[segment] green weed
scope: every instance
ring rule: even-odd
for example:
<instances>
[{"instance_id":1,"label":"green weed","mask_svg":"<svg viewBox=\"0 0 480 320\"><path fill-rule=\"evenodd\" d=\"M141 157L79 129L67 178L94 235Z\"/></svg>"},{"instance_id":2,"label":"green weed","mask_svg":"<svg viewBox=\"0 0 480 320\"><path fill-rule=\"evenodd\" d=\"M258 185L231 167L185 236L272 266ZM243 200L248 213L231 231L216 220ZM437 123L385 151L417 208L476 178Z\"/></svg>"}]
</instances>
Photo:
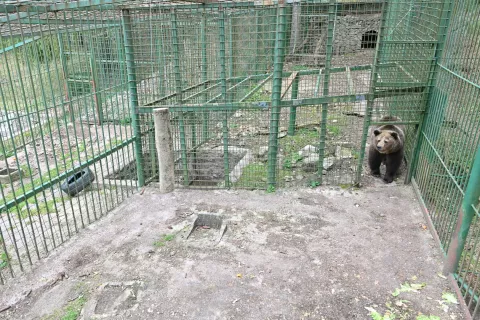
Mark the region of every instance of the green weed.
<instances>
[{"instance_id":1,"label":"green weed","mask_svg":"<svg viewBox=\"0 0 480 320\"><path fill-rule=\"evenodd\" d=\"M166 243L172 241L175 237L177 235L173 234L167 234L162 236L161 240L158 240L154 242L154 246L157 247L162 247L166 245Z\"/></svg>"},{"instance_id":2,"label":"green weed","mask_svg":"<svg viewBox=\"0 0 480 320\"><path fill-rule=\"evenodd\" d=\"M76 299L70 302L64 307L60 310L57 310L50 315L42 318L42 320L52 320L56 319L65 320L77 320L80 315L81 311L87 300L85 296L81 295Z\"/></svg>"},{"instance_id":3,"label":"green weed","mask_svg":"<svg viewBox=\"0 0 480 320\"><path fill-rule=\"evenodd\" d=\"M320 186L320 182L316 180L313 180L311 181L309 186L312 188L316 188L316 187Z\"/></svg>"},{"instance_id":4,"label":"green weed","mask_svg":"<svg viewBox=\"0 0 480 320\"><path fill-rule=\"evenodd\" d=\"M7 253L6 253L2 251L1 253L0 251L0 270L8 266L8 263L9 259L8 258Z\"/></svg>"},{"instance_id":5,"label":"green weed","mask_svg":"<svg viewBox=\"0 0 480 320\"><path fill-rule=\"evenodd\" d=\"M300 65L295 65L293 66L292 66L291 70L293 71L297 71L308 70L309 68L308 66Z\"/></svg>"},{"instance_id":6,"label":"green weed","mask_svg":"<svg viewBox=\"0 0 480 320\"><path fill-rule=\"evenodd\" d=\"M327 129L332 135L337 136L341 133L341 130L339 126L327 125Z\"/></svg>"}]
</instances>

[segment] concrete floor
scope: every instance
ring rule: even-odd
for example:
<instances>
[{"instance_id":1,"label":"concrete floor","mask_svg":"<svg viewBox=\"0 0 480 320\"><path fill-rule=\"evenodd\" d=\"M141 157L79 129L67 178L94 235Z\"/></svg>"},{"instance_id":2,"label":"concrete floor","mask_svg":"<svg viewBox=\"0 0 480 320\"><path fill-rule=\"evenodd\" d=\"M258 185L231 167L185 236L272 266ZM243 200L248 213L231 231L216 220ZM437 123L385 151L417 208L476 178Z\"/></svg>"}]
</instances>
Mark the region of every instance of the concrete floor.
<instances>
[{"instance_id":1,"label":"concrete floor","mask_svg":"<svg viewBox=\"0 0 480 320\"><path fill-rule=\"evenodd\" d=\"M49 315L53 320L82 309L79 318L90 319L370 319L372 308L382 314L389 310L399 319L416 319L419 314L435 315L443 319L464 319L459 306L442 301L442 293L452 292L449 281L436 274L442 270L442 256L428 230L411 186L381 184L359 190L344 190L337 188L300 189L268 194L264 192L180 190L166 195L157 194L153 188L126 201L107 217L89 227L37 265L34 270L1 288L0 303L0 319L40 319ZM191 225L199 213L213 213L221 216L228 229L218 243L219 231L213 228L198 228L185 240ZM391 294L405 282L412 284L423 284L417 292L401 292L397 297Z\"/></svg>"}]
</instances>

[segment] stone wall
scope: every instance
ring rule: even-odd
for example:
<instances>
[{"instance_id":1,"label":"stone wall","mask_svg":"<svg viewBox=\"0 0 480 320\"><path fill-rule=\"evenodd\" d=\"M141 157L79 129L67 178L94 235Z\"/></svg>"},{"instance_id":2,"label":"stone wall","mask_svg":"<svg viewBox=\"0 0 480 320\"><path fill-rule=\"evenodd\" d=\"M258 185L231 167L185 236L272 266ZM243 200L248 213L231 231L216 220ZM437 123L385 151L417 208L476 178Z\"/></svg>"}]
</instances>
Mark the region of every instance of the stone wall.
<instances>
[{"instance_id":1,"label":"stone wall","mask_svg":"<svg viewBox=\"0 0 480 320\"><path fill-rule=\"evenodd\" d=\"M342 54L349 53L361 50L362 35L369 31L379 31L380 21L380 14L368 14L364 15L354 15L340 16L336 18L334 44L334 54Z\"/></svg>"}]
</instances>

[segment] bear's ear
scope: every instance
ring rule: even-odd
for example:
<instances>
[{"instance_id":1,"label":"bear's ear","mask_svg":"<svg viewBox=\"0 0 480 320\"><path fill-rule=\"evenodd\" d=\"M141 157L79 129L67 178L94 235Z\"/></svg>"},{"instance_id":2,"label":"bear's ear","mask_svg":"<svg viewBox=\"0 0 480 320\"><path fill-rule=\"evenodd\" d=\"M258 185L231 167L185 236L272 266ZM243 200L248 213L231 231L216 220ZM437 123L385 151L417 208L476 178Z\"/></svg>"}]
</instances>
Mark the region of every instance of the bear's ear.
<instances>
[{"instance_id":1,"label":"bear's ear","mask_svg":"<svg viewBox=\"0 0 480 320\"><path fill-rule=\"evenodd\" d=\"M374 130L374 135L376 136L380 134L380 130L376 129L378 130Z\"/></svg>"},{"instance_id":2,"label":"bear's ear","mask_svg":"<svg viewBox=\"0 0 480 320\"><path fill-rule=\"evenodd\" d=\"M396 140L398 140L398 133L396 132L391 132L391 136Z\"/></svg>"}]
</instances>

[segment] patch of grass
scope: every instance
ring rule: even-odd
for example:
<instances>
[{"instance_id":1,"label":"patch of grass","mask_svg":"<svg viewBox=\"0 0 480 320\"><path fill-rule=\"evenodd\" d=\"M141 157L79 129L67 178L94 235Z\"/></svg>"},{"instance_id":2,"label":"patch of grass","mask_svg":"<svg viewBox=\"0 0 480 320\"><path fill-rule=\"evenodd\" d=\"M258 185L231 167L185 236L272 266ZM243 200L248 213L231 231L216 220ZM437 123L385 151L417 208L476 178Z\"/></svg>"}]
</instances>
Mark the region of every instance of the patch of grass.
<instances>
[{"instance_id":1,"label":"patch of grass","mask_svg":"<svg viewBox=\"0 0 480 320\"><path fill-rule=\"evenodd\" d=\"M312 129L302 128L296 132L294 136L287 136L281 139L279 145L280 149L283 149L286 157L295 157L295 153L298 157L298 153L304 146L310 145L317 146L319 142L320 135L316 130Z\"/></svg>"},{"instance_id":2,"label":"patch of grass","mask_svg":"<svg viewBox=\"0 0 480 320\"><path fill-rule=\"evenodd\" d=\"M262 88L260 88L247 99L246 102L250 102L269 101L271 98L271 96L262 90ZM247 93L255 89L255 87L257 86L253 85L249 87L246 92Z\"/></svg>"},{"instance_id":3,"label":"patch of grass","mask_svg":"<svg viewBox=\"0 0 480 320\"><path fill-rule=\"evenodd\" d=\"M242 170L242 174L238 180L233 184L236 186L253 189L263 189L267 188L268 166L266 163L251 163ZM281 168L277 173L277 181L282 180L292 171Z\"/></svg>"},{"instance_id":4,"label":"patch of grass","mask_svg":"<svg viewBox=\"0 0 480 320\"><path fill-rule=\"evenodd\" d=\"M165 246L167 242L172 241L175 237L177 235L173 234L167 234L162 236L161 240L158 240L154 242L154 246L157 247L161 247Z\"/></svg>"},{"instance_id":5,"label":"patch of grass","mask_svg":"<svg viewBox=\"0 0 480 320\"><path fill-rule=\"evenodd\" d=\"M80 315L81 311L87 300L84 295L80 295L79 297L74 300L70 302L60 310L57 310L50 315L42 318L42 320L58 320L56 319L65 320L77 320Z\"/></svg>"},{"instance_id":6,"label":"patch of grass","mask_svg":"<svg viewBox=\"0 0 480 320\"><path fill-rule=\"evenodd\" d=\"M312 180L309 185L311 188L315 188L319 186L320 186L320 182L316 180Z\"/></svg>"},{"instance_id":7,"label":"patch of grass","mask_svg":"<svg viewBox=\"0 0 480 320\"><path fill-rule=\"evenodd\" d=\"M338 126L331 125L327 125L327 129L332 135L337 136L341 133L341 128Z\"/></svg>"},{"instance_id":8,"label":"patch of grass","mask_svg":"<svg viewBox=\"0 0 480 320\"><path fill-rule=\"evenodd\" d=\"M32 171L29 165L20 165L20 168L22 172L22 177L25 178L31 177L32 173Z\"/></svg>"},{"instance_id":9,"label":"patch of grass","mask_svg":"<svg viewBox=\"0 0 480 320\"><path fill-rule=\"evenodd\" d=\"M295 65L293 66L292 66L291 70L294 71L298 71L307 70L311 69L307 66L301 65Z\"/></svg>"},{"instance_id":10,"label":"patch of grass","mask_svg":"<svg viewBox=\"0 0 480 320\"><path fill-rule=\"evenodd\" d=\"M274 186L270 185L269 185L267 189L267 193L275 193L276 190Z\"/></svg>"},{"instance_id":11,"label":"patch of grass","mask_svg":"<svg viewBox=\"0 0 480 320\"><path fill-rule=\"evenodd\" d=\"M122 119L118 122L122 125L130 125L132 121L133 120L129 117L127 117Z\"/></svg>"},{"instance_id":12,"label":"patch of grass","mask_svg":"<svg viewBox=\"0 0 480 320\"><path fill-rule=\"evenodd\" d=\"M6 252L1 251L0 254L0 270L7 267L8 266L8 262L9 260Z\"/></svg>"}]
</instances>

